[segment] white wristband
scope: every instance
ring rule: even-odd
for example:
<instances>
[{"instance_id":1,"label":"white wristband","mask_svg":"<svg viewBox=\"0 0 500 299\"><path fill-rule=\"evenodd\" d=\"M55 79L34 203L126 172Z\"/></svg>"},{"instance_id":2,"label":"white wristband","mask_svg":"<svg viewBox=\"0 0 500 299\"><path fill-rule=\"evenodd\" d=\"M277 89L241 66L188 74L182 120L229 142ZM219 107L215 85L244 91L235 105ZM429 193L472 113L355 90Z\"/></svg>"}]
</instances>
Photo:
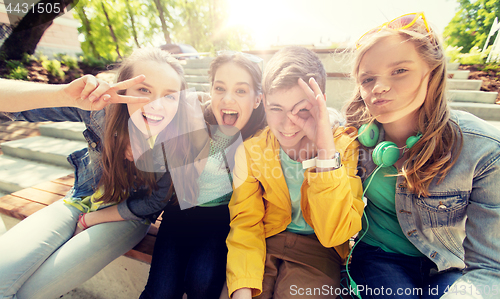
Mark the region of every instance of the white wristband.
<instances>
[{"instance_id":1,"label":"white wristband","mask_svg":"<svg viewBox=\"0 0 500 299\"><path fill-rule=\"evenodd\" d=\"M316 165L316 158L311 158L313 159L309 159L302 162L303 169L307 169L313 167L317 166Z\"/></svg>"},{"instance_id":2,"label":"white wristband","mask_svg":"<svg viewBox=\"0 0 500 299\"><path fill-rule=\"evenodd\" d=\"M340 155L337 151L332 159L324 160L317 159L316 157L302 162L303 169L307 169L312 167L323 168L333 168L337 169L340 168L341 164L341 160Z\"/></svg>"}]
</instances>

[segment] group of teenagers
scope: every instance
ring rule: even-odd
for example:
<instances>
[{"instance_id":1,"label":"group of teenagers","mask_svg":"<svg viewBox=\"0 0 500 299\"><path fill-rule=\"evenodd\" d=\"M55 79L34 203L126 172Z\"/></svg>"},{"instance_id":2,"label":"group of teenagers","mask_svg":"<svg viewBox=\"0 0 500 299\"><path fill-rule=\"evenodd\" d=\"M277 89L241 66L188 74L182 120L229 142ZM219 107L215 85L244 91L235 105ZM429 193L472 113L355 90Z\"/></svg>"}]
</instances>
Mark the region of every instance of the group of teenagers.
<instances>
[{"instance_id":1,"label":"group of teenagers","mask_svg":"<svg viewBox=\"0 0 500 299\"><path fill-rule=\"evenodd\" d=\"M336 298L342 288L356 288L362 298L496 298L500 295L500 190L494 186L500 182L500 131L467 112L451 111L446 96L446 60L440 39L427 22L423 13L406 14L367 32L356 43L352 75L356 83L352 98L345 106L341 117L327 108L325 95L326 73L322 63L313 51L300 47L286 47L278 51L263 68L256 57L244 53L224 52L212 60L209 71L211 86L209 96L198 93L195 101L188 91L181 64L168 53L157 49L138 49L120 65L114 85L88 75L61 86L0 80L0 110L13 120L85 122L89 147L71 154L68 159L75 168L75 185L66 197L27 218L0 237L0 298L55 298L65 294L96 274L106 265L135 246L161 214L161 223L156 240L149 276L141 298L219 298L225 282L230 298ZM352 283L341 284L341 275L346 263ZM353 249L348 241L358 235Z\"/></svg>"}]
</instances>

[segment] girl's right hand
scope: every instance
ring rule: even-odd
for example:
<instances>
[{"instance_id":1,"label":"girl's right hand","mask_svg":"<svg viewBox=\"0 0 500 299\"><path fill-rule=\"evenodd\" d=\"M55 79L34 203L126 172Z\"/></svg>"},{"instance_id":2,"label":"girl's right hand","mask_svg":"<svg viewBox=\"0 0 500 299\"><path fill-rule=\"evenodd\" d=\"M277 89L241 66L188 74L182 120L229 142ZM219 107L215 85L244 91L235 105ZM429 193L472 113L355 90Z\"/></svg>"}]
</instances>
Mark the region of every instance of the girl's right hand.
<instances>
[{"instance_id":1,"label":"girl's right hand","mask_svg":"<svg viewBox=\"0 0 500 299\"><path fill-rule=\"evenodd\" d=\"M64 94L73 105L72 106L85 110L100 110L113 103L146 103L150 101L148 97L135 97L116 94L118 90L124 90L144 81L146 77L142 75L114 84L109 84L102 80L96 78L92 75L86 75L73 81L63 87Z\"/></svg>"},{"instance_id":2,"label":"girl's right hand","mask_svg":"<svg viewBox=\"0 0 500 299\"><path fill-rule=\"evenodd\" d=\"M233 292L232 296L230 297L233 299L251 299L252 297L252 290L249 288L242 288Z\"/></svg>"}]
</instances>

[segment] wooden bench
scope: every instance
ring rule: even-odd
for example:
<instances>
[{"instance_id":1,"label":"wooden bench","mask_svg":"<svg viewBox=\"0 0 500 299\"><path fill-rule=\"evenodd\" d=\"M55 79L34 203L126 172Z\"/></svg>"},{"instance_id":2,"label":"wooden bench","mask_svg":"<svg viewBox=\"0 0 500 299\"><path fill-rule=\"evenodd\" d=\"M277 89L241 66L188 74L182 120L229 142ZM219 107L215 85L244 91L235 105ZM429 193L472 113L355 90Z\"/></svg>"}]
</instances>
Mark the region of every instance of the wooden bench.
<instances>
[{"instance_id":1,"label":"wooden bench","mask_svg":"<svg viewBox=\"0 0 500 299\"><path fill-rule=\"evenodd\" d=\"M63 198L72 187L74 182L74 174L57 179L39 184L4 196L0 198L0 213L22 220L39 210ZM151 263L152 255L158 229L161 220L158 220L155 224L150 227L148 233L142 241L131 250L124 255L147 263Z\"/></svg>"}]
</instances>

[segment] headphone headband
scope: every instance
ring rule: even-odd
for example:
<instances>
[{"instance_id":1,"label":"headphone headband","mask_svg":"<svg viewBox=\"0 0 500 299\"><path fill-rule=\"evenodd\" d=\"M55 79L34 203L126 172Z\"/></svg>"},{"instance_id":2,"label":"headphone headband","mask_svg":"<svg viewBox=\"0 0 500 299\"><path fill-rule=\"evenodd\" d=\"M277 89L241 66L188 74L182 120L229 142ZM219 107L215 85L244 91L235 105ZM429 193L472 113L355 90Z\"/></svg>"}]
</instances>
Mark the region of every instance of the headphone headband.
<instances>
[{"instance_id":1,"label":"headphone headband","mask_svg":"<svg viewBox=\"0 0 500 299\"><path fill-rule=\"evenodd\" d=\"M372 147L376 146L372 154L372 158L374 162L377 166L384 167L392 166L400 157L400 150L394 142L386 141L381 142L377 144L379 137L380 132L378 126L373 123L368 124L363 124L359 129L358 141L363 145L367 147ZM423 134L419 133L414 136L410 136L406 141L406 148L409 149L415 145L418 142Z\"/></svg>"}]
</instances>

